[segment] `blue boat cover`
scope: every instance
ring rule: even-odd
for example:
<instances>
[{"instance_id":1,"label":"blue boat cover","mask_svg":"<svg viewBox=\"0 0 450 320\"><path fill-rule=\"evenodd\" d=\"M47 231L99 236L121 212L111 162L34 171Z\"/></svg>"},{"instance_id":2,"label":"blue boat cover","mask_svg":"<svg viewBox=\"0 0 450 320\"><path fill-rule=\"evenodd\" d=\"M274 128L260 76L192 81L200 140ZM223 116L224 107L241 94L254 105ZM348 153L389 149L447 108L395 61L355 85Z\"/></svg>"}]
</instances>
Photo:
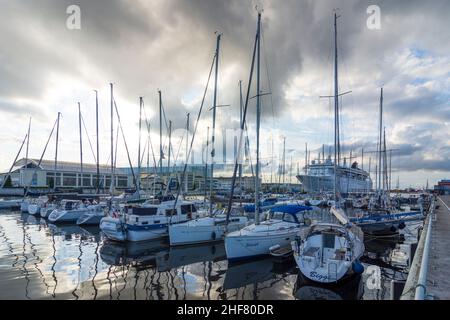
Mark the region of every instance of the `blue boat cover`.
<instances>
[{"instance_id":1,"label":"blue boat cover","mask_svg":"<svg viewBox=\"0 0 450 320\"><path fill-rule=\"evenodd\" d=\"M276 206L270 209L271 212L279 212L291 214L295 214L302 211L312 210L313 208L309 206L300 205L292 204L287 204L289 205L284 205Z\"/></svg>"}]
</instances>

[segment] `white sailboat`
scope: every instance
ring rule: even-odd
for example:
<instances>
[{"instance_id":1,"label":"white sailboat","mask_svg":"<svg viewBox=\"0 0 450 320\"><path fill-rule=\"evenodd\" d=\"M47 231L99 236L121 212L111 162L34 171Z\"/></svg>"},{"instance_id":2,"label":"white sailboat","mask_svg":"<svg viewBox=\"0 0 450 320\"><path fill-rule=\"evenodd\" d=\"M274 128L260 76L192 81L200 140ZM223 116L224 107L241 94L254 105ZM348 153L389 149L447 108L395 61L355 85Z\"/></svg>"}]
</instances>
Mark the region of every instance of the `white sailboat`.
<instances>
[{"instance_id":1,"label":"white sailboat","mask_svg":"<svg viewBox=\"0 0 450 320\"><path fill-rule=\"evenodd\" d=\"M85 203L80 200L63 200L61 203L61 207L52 211L48 217L49 222L56 223L75 223L83 214L91 212L103 212L103 208L97 204L93 204Z\"/></svg>"},{"instance_id":2,"label":"white sailboat","mask_svg":"<svg viewBox=\"0 0 450 320\"><path fill-rule=\"evenodd\" d=\"M222 209L211 216L201 218L178 224L173 224L169 225L169 233L170 245L173 246L211 242L223 240L227 232L233 232L239 230L247 225L248 221L248 218L242 215L241 211L235 210L236 214L232 213L227 225L226 216Z\"/></svg>"},{"instance_id":3,"label":"white sailboat","mask_svg":"<svg viewBox=\"0 0 450 320\"><path fill-rule=\"evenodd\" d=\"M331 283L336 282L342 279L347 275L354 273L361 273L365 269L358 260L363 254L365 249L363 241L363 233L360 228L351 224L342 209L333 207L330 211L336 216L341 223L328 223L322 222L313 224L309 227L301 232L301 236L292 242L292 248L294 252L294 258L302 274L309 279L316 282L325 283Z\"/></svg>"},{"instance_id":4,"label":"white sailboat","mask_svg":"<svg viewBox=\"0 0 450 320\"><path fill-rule=\"evenodd\" d=\"M330 208L330 212L340 223L329 223L325 222L315 223L301 232L300 237L291 243L295 260L302 274L309 279L316 282L325 283L330 283L337 282L352 272L361 273L365 269L358 260L364 253L363 233L360 228L352 224L344 212L340 207L340 199L338 195L339 189L339 177L336 171L338 165L339 149L339 132L338 125L339 121L338 104L338 99L339 95L337 81L338 81L337 68L337 14L334 15L335 39L335 119L334 186L334 205Z\"/></svg>"},{"instance_id":5,"label":"white sailboat","mask_svg":"<svg viewBox=\"0 0 450 320\"><path fill-rule=\"evenodd\" d=\"M257 224L252 224L238 231L232 232L226 235L225 240L225 247L228 261L235 261L244 260L255 257L269 255L272 247L282 248L289 247L291 242L295 239L298 232L305 227L304 212L312 209L302 205L290 205L283 205L272 208L269 212L268 219Z\"/></svg>"},{"instance_id":6,"label":"white sailboat","mask_svg":"<svg viewBox=\"0 0 450 320\"><path fill-rule=\"evenodd\" d=\"M217 102L217 85L220 43L221 35L220 32L217 36L215 58L215 81L213 101L213 117L212 138L211 167L210 193L209 216L193 220L183 223L169 225L169 237L171 246L211 242L224 240L226 232L232 232L242 228L248 223L248 218L239 210L232 210L231 218L227 220L227 216L223 210L218 212L213 213L212 192L212 182L214 179L214 157L215 125Z\"/></svg>"},{"instance_id":7,"label":"white sailboat","mask_svg":"<svg viewBox=\"0 0 450 320\"><path fill-rule=\"evenodd\" d=\"M58 208L58 205L56 203L52 202L53 203L47 203L43 204L43 205L40 209L40 216L43 218L47 218L50 214L53 211Z\"/></svg>"}]
</instances>

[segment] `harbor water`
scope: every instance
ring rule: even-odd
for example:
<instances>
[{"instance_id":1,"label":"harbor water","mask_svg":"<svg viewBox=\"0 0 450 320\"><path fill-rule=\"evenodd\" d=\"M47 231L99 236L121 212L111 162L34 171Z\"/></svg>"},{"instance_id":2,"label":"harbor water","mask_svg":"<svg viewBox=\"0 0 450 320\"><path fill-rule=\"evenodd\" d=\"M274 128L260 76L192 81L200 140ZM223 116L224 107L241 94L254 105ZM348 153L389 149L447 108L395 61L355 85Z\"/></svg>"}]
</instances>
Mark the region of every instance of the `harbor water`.
<instances>
[{"instance_id":1,"label":"harbor water","mask_svg":"<svg viewBox=\"0 0 450 320\"><path fill-rule=\"evenodd\" d=\"M406 245L417 241L417 229L420 223L407 225L401 232L402 237L365 239L366 252L362 261L366 270L376 270L375 276L380 275L379 283L369 281L373 274L366 272L361 276L355 276L337 286L322 287L303 280L293 259L281 260L272 257L233 265L228 264L223 243L171 248L167 240L125 244L110 242L103 237L98 227L83 228L75 225L53 225L38 217L13 211L0 211L0 295L0 299L112 299L116 300L137 299L211 299L215 300L238 299L344 299L385 300L390 299L390 283L392 279L401 280L407 277L407 257L404 249Z\"/></svg>"}]
</instances>

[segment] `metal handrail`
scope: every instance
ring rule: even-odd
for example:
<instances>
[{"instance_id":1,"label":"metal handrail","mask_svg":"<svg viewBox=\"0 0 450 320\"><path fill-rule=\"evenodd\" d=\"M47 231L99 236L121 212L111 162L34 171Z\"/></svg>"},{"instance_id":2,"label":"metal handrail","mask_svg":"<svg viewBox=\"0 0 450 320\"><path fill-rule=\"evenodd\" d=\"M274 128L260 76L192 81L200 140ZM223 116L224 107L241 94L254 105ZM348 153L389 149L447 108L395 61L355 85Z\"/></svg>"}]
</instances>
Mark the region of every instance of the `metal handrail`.
<instances>
[{"instance_id":1,"label":"metal handrail","mask_svg":"<svg viewBox=\"0 0 450 320\"><path fill-rule=\"evenodd\" d=\"M433 220L431 215L434 214L435 201L433 197L433 203L431 209L426 236L425 241L421 264L420 269L419 278L416 286L415 295L415 300L424 300L426 296L426 285L428 268L429 254L431 238L432 222Z\"/></svg>"}]
</instances>

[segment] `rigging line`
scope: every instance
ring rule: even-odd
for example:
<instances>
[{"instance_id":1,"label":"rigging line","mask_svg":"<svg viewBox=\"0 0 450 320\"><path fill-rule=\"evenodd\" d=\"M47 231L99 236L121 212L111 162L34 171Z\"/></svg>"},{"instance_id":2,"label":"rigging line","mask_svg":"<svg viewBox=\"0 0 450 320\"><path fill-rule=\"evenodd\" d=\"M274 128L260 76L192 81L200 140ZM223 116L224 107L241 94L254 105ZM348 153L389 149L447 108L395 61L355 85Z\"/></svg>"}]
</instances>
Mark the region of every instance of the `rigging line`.
<instances>
[{"instance_id":1,"label":"rigging line","mask_svg":"<svg viewBox=\"0 0 450 320\"><path fill-rule=\"evenodd\" d=\"M263 53L264 61L266 69L266 73L268 84L268 92L272 92L272 87L270 77L269 68L268 64L267 57L266 43L264 37L263 27L262 24L260 28L261 38L262 36ZM272 117L272 121L273 127L276 127L275 124L274 103L273 105L273 96L274 95L270 94L271 105Z\"/></svg>"},{"instance_id":2,"label":"rigging line","mask_svg":"<svg viewBox=\"0 0 450 320\"><path fill-rule=\"evenodd\" d=\"M200 107L195 124L194 131L193 129L192 137L190 142L190 146L188 152L187 158L189 158L193 147L193 145L199 122L202 112L210 81L214 66L215 62L217 58L217 52L216 52L213 57L206 85L203 95ZM174 211L181 191L181 184L178 184L178 188L176 197L174 203ZM188 163L186 162L183 170L182 177L181 181L184 181ZM170 222L171 224L172 215L170 218Z\"/></svg>"},{"instance_id":3,"label":"rigging line","mask_svg":"<svg viewBox=\"0 0 450 320\"><path fill-rule=\"evenodd\" d=\"M149 119L147 117L146 112L144 107L144 116L147 128L147 133L151 149L153 161L154 163L155 174L156 172L156 166L157 168L156 160L154 152L153 147L151 136L151 127Z\"/></svg>"},{"instance_id":4,"label":"rigging line","mask_svg":"<svg viewBox=\"0 0 450 320\"><path fill-rule=\"evenodd\" d=\"M173 168L177 167L176 166L176 163L178 159L181 147L183 143L184 138L184 134L181 138L181 139L177 152L176 156L174 157L174 161Z\"/></svg>"},{"instance_id":5,"label":"rigging line","mask_svg":"<svg viewBox=\"0 0 450 320\"><path fill-rule=\"evenodd\" d=\"M144 147L142 153L141 160L140 158L141 166L142 168L142 162L143 164L145 155L148 142L149 138L148 140L148 136L147 139L145 142Z\"/></svg>"},{"instance_id":6,"label":"rigging line","mask_svg":"<svg viewBox=\"0 0 450 320\"><path fill-rule=\"evenodd\" d=\"M47 147L53 134L55 127L57 123L57 119L56 119L54 124L47 141L46 143L42 154L37 165L37 167L39 167L45 154ZM28 185L25 192L25 196L27 196L29 187ZM36 168L34 172L35 174L36 172Z\"/></svg>"},{"instance_id":7,"label":"rigging line","mask_svg":"<svg viewBox=\"0 0 450 320\"><path fill-rule=\"evenodd\" d=\"M161 103L162 109L164 121L166 126L166 133L169 132L169 127L166 116L165 111L164 105L162 101ZM173 157L173 147L171 142L169 139L168 153L172 155ZM168 138L166 135L165 139L164 144Z\"/></svg>"},{"instance_id":8,"label":"rigging line","mask_svg":"<svg viewBox=\"0 0 450 320\"><path fill-rule=\"evenodd\" d=\"M127 144L123 130L123 128L121 122L120 116L118 112L117 103L116 105L116 101L113 97L113 100L117 116L119 125L126 150L128 160L132 174L133 178L134 185L137 186L136 176L135 175L130 156ZM116 149L117 151L117 148ZM116 158L117 160L117 157Z\"/></svg>"},{"instance_id":9,"label":"rigging line","mask_svg":"<svg viewBox=\"0 0 450 320\"><path fill-rule=\"evenodd\" d=\"M97 162L96 158L92 145L91 140L90 140L88 132L85 124L83 115L81 113L81 118L83 126L85 130L86 136L87 136L91 151L94 158L95 163Z\"/></svg>"},{"instance_id":10,"label":"rigging line","mask_svg":"<svg viewBox=\"0 0 450 320\"><path fill-rule=\"evenodd\" d=\"M151 127L150 123L146 120L147 124L147 132L149 139L150 147L151 149L153 162L154 166L153 170L156 175L157 173L157 163L154 150L152 141L151 136Z\"/></svg>"}]
</instances>

